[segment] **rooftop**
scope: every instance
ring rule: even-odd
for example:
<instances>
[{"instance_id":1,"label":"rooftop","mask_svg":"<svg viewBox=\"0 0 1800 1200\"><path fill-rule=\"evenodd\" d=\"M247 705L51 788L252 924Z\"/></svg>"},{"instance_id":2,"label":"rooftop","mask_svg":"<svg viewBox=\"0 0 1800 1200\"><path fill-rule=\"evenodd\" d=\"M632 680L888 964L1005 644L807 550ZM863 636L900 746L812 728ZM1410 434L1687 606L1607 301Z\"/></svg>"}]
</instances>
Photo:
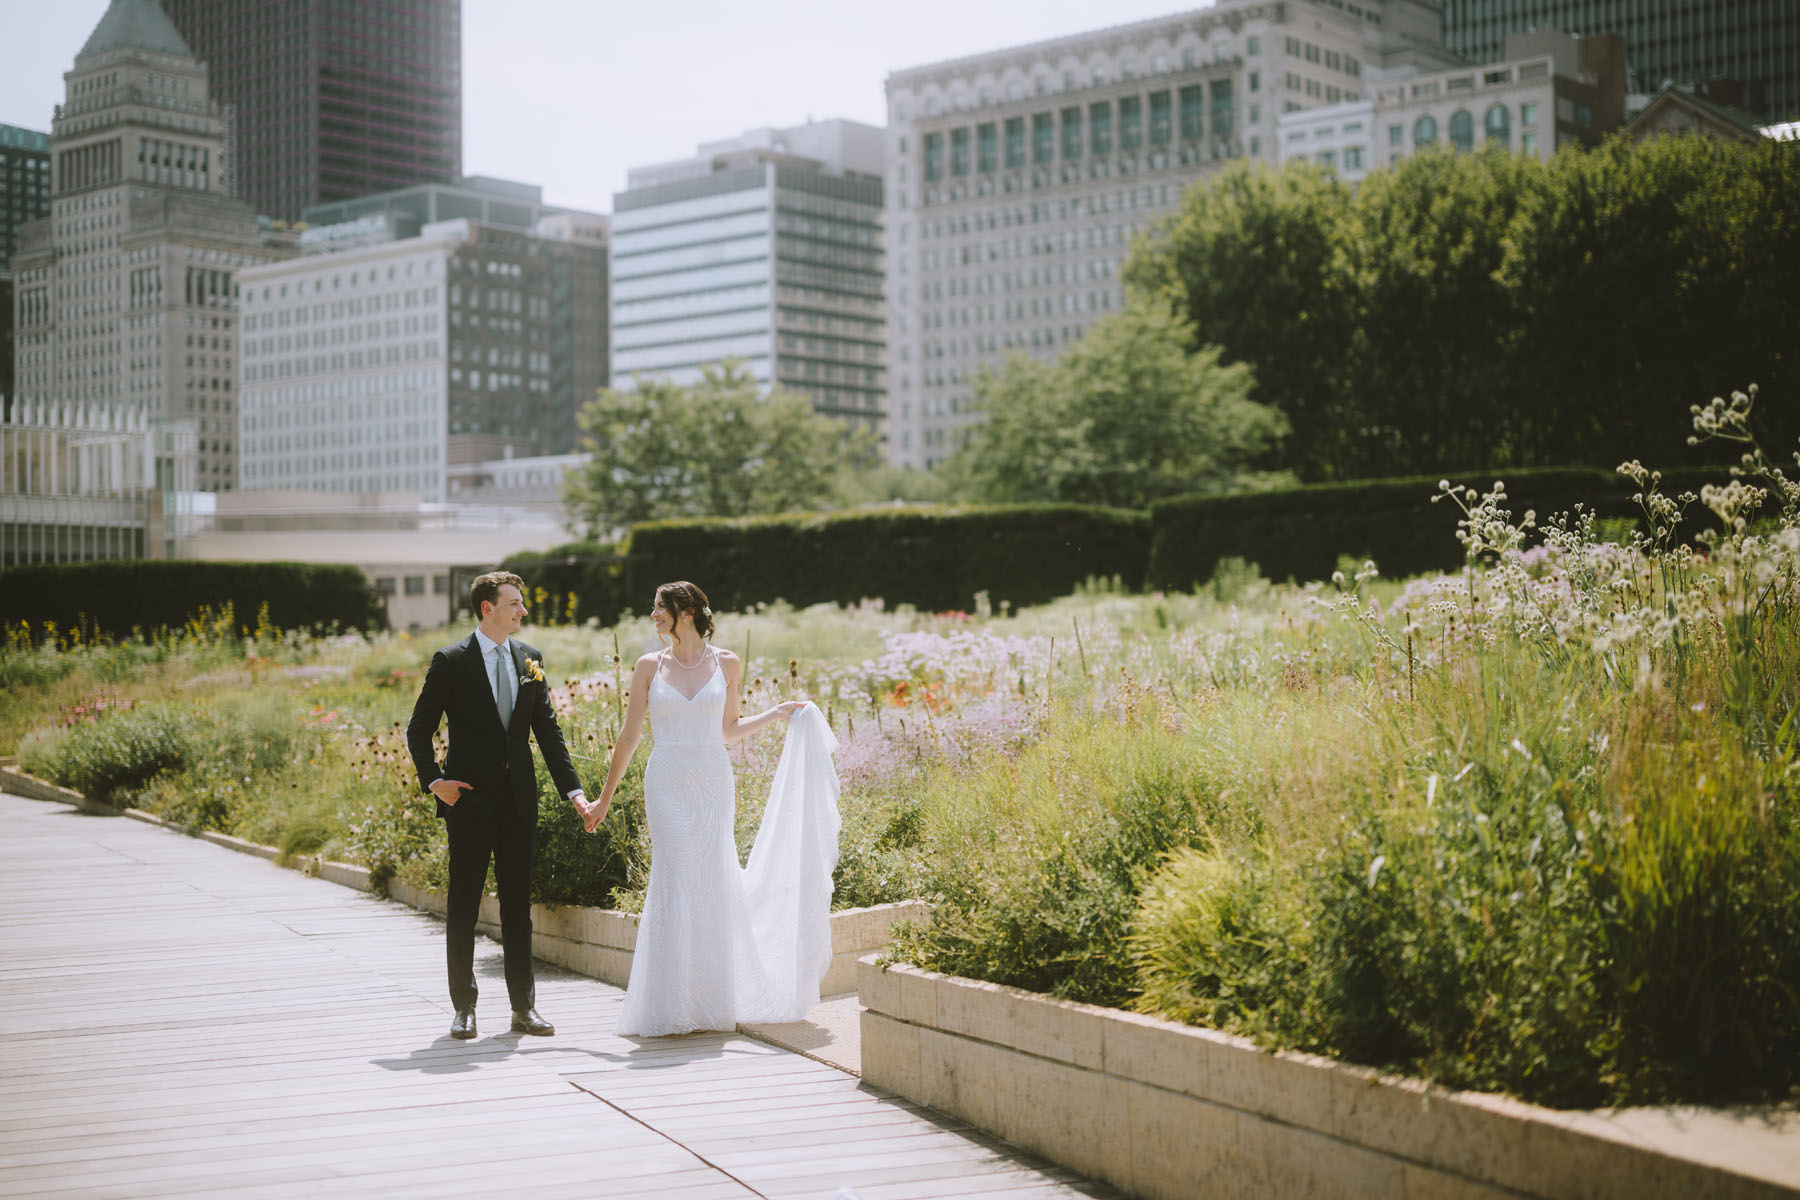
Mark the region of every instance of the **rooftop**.
<instances>
[{"instance_id":1,"label":"rooftop","mask_svg":"<svg viewBox=\"0 0 1800 1200\"><path fill-rule=\"evenodd\" d=\"M140 48L166 54L195 57L156 0L112 0L110 6L77 56L77 60L120 48Z\"/></svg>"}]
</instances>

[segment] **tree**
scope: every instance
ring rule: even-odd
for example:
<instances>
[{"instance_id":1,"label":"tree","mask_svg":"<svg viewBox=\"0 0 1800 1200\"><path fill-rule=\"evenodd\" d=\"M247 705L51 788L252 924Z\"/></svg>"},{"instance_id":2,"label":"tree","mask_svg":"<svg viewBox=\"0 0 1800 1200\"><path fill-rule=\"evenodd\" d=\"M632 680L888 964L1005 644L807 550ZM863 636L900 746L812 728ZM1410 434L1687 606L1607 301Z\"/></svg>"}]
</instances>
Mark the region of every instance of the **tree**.
<instances>
[{"instance_id":1,"label":"tree","mask_svg":"<svg viewBox=\"0 0 1800 1200\"><path fill-rule=\"evenodd\" d=\"M1292 421L1283 462L1312 477L1328 475L1337 457L1336 442L1356 426L1344 375L1356 319L1355 298L1346 262L1352 193L1320 166L1296 163L1277 171L1258 164L1233 164L1207 184L1188 189L1181 207L1135 242L1122 274L1131 293L1171 305L1191 323L1196 351L1202 343L1219 347L1223 361L1253 366L1260 400L1277 407Z\"/></svg>"},{"instance_id":2,"label":"tree","mask_svg":"<svg viewBox=\"0 0 1800 1200\"><path fill-rule=\"evenodd\" d=\"M816 413L805 397L778 387L767 393L739 362L702 367L702 380L684 387L659 379L642 379L634 391L603 390L583 408L578 419L593 459L582 472L571 474L565 486L565 504L591 537L609 537L632 524L651 519L698 516L739 516L809 509L830 500L843 459L863 449L838 423Z\"/></svg>"},{"instance_id":3,"label":"tree","mask_svg":"<svg viewBox=\"0 0 1800 1200\"><path fill-rule=\"evenodd\" d=\"M1771 445L1788 445L1800 431L1800 296L1781 264L1800 261L1800 153L1780 142L1729 143L1678 135L1640 144L1616 138L1593 150L1566 147L1545 164L1495 147L1480 153L1422 152L1369 175L1352 194L1313 165L1232 168L1185 194L1181 208L1135 243L1123 274L1133 294L1167 300L1192 321L1196 339L1255 369L1259 399L1281 409L1294 425L1280 464L1317 479L1559 465L1611 466L1633 458L1673 465L1713 451L1684 446L1689 406L1743 381L1760 383L1759 431Z\"/></svg>"},{"instance_id":4,"label":"tree","mask_svg":"<svg viewBox=\"0 0 1800 1200\"><path fill-rule=\"evenodd\" d=\"M1213 347L1189 354L1192 327L1165 304L1142 299L1096 323L1053 364L1013 355L999 371L983 371L976 384L976 403L985 416L954 468L966 472L980 498L998 502L1063 501L1139 508L1168 495L1228 488L1254 458L1271 448L1288 430L1282 414L1248 399L1255 380L1247 365L1223 365Z\"/></svg>"}]
</instances>

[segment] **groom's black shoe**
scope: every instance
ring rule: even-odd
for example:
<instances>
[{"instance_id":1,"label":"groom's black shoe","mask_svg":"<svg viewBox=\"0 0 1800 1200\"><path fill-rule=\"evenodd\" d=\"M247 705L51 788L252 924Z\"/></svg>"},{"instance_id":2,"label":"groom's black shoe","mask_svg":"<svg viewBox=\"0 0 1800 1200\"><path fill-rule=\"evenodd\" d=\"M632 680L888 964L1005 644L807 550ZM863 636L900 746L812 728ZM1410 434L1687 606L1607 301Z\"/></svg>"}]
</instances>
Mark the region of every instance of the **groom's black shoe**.
<instances>
[{"instance_id":1,"label":"groom's black shoe","mask_svg":"<svg viewBox=\"0 0 1800 1200\"><path fill-rule=\"evenodd\" d=\"M457 1010L450 1031L450 1036L459 1039L470 1039L477 1036L475 1011L473 1007Z\"/></svg>"},{"instance_id":2,"label":"groom's black shoe","mask_svg":"<svg viewBox=\"0 0 1800 1200\"><path fill-rule=\"evenodd\" d=\"M549 1022L543 1019L535 1010L535 1008L524 1012L515 1011L512 1015L511 1032L541 1036L550 1036L555 1034L555 1027Z\"/></svg>"}]
</instances>

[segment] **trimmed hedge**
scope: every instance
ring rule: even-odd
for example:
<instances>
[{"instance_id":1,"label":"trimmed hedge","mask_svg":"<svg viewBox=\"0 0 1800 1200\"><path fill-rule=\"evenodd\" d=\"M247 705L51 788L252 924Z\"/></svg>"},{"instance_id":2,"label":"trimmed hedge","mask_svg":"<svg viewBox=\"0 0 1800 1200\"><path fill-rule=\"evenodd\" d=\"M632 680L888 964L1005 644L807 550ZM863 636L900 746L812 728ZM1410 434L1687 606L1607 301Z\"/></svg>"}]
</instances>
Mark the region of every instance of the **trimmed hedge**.
<instances>
[{"instance_id":1,"label":"trimmed hedge","mask_svg":"<svg viewBox=\"0 0 1800 1200\"><path fill-rule=\"evenodd\" d=\"M1328 578L1343 555L1374 559L1388 578L1460 566L1463 552L1454 535L1460 510L1447 502L1431 503L1440 475L1307 486L1278 492L1172 497L1144 512L1077 505L881 508L834 514L650 522L633 527L624 547L588 542L510 556L501 566L549 594L534 619L560 621L569 595L577 597L576 619L611 622L625 612L646 612L656 585L681 578L698 582L722 611L780 599L801 606L824 601L845 605L873 597L930 611L967 610L984 590L993 604L1030 605L1065 596L1090 577L1119 578L1125 587L1187 589L1211 579L1219 560L1230 555L1254 562L1272 580ZM1462 484L1486 489L1497 475L1506 481L1513 513L1533 509L1543 518L1584 505L1605 519L1637 518L1633 485L1614 473L1590 468L1553 468L1457 475ZM1724 477L1723 468L1669 472L1662 489L1672 495Z\"/></svg>"},{"instance_id":2,"label":"trimmed hedge","mask_svg":"<svg viewBox=\"0 0 1800 1200\"><path fill-rule=\"evenodd\" d=\"M261 606L267 603L270 621L280 629L339 627L343 629L386 628L386 607L362 572L354 566L289 563L133 560L14 566L0 573L0 622L12 627L25 620L40 634L46 621L63 628L79 628L94 636L120 637L136 629L179 628L204 607L217 614L230 603L237 625L255 628Z\"/></svg>"},{"instance_id":3,"label":"trimmed hedge","mask_svg":"<svg viewBox=\"0 0 1800 1200\"><path fill-rule=\"evenodd\" d=\"M543 551L525 551L508 556L497 569L518 573L533 596L540 587L547 595L545 604L533 606L532 621L544 624L562 624L567 615L566 604L568 595L576 596L575 624L594 616L607 625L632 608L627 597L624 560L611 543L577 542Z\"/></svg>"},{"instance_id":4,"label":"trimmed hedge","mask_svg":"<svg viewBox=\"0 0 1800 1200\"><path fill-rule=\"evenodd\" d=\"M1150 518L1143 512L1088 506L1046 504L973 508L908 507L822 515L654 522L632 528L624 570L625 594L632 607L647 608L656 585L681 578L700 583L715 608L732 611L779 599L800 606L823 602L847 605L878 596L891 606L907 604L929 611L970 610L978 592L986 592L992 604L1029 605L1066 595L1090 577L1119 576L1128 589L1143 587Z\"/></svg>"},{"instance_id":5,"label":"trimmed hedge","mask_svg":"<svg viewBox=\"0 0 1800 1200\"><path fill-rule=\"evenodd\" d=\"M1432 503L1441 475L1314 485L1277 492L1224 496L1175 497L1152 505L1148 581L1150 587L1185 590L1210 579L1220 559L1233 556L1256 563L1267 578L1303 581L1330 577L1342 555L1374 560L1386 578L1459 568L1465 557L1455 534L1461 510L1448 500ZM1544 468L1494 471L1452 477L1452 482L1486 491L1497 477L1507 483L1508 507L1516 518L1533 509L1541 521L1582 504L1603 519L1639 518L1634 485L1615 473L1592 468ZM1673 495L1724 477L1724 470L1695 469L1665 474L1661 490Z\"/></svg>"}]
</instances>

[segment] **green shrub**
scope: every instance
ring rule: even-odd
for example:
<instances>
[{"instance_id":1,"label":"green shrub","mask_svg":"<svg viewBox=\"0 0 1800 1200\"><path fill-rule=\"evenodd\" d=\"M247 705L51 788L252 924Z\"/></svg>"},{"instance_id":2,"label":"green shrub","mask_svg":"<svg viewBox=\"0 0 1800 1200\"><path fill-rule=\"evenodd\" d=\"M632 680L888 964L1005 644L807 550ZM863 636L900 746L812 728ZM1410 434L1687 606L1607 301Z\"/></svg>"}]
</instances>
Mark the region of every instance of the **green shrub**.
<instances>
[{"instance_id":1,"label":"green shrub","mask_svg":"<svg viewBox=\"0 0 1800 1200\"><path fill-rule=\"evenodd\" d=\"M66 727L54 740L28 740L29 750L22 744L22 760L31 771L102 802L114 802L130 791L140 788L161 773L179 771L196 759L189 725L182 713L166 705L151 705Z\"/></svg>"},{"instance_id":2,"label":"green shrub","mask_svg":"<svg viewBox=\"0 0 1800 1200\"><path fill-rule=\"evenodd\" d=\"M779 599L801 607L824 601L846 606L870 597L931 611L973 610L977 594L985 592L994 604L1034 605L1068 593L1088 577L1120 576L1133 591L1142 586L1148 523L1143 513L1107 508L1047 504L980 508L887 508L830 515L657 522L636 526L630 534L626 559L626 596L643 605L658 583L691 578L706 588L715 610L740 610Z\"/></svg>"},{"instance_id":3,"label":"green shrub","mask_svg":"<svg viewBox=\"0 0 1800 1200\"><path fill-rule=\"evenodd\" d=\"M1211 581L1222 565L1235 558L1255 562L1270 579L1316 580L1329 578L1342 556L1375 561L1385 577L1393 578L1460 567L1464 552L1454 536L1460 512L1453 506L1431 502L1438 493L1439 476L1362 480L1232 496L1202 495L1169 499L1151 506L1147 586L1182 591ZM1632 485L1615 474L1586 467L1501 471L1515 519L1531 509L1543 518L1582 505L1608 521L1635 521L1639 514ZM1665 491L1685 490L1724 476L1722 471L1686 470L1665 479Z\"/></svg>"},{"instance_id":4,"label":"green shrub","mask_svg":"<svg viewBox=\"0 0 1800 1200\"><path fill-rule=\"evenodd\" d=\"M229 611L243 627L254 627L266 605L267 621L279 629L318 628L366 629L386 627L385 605L356 567L290 563L201 562L184 560L36 564L12 567L0 574L0 623L9 628L26 621L38 633L50 622L59 628L83 630L85 640L123 637L136 630L180 629L204 609L216 617Z\"/></svg>"},{"instance_id":5,"label":"green shrub","mask_svg":"<svg viewBox=\"0 0 1800 1200\"><path fill-rule=\"evenodd\" d=\"M615 893L641 891L647 882L649 859L648 831L642 796L642 774L648 758L646 746L633 757L603 824L592 835L584 831L578 814L555 785L540 759L537 764L540 799L534 851L533 898L539 902L610 908L615 906ZM589 799L598 799L600 779L586 780Z\"/></svg>"},{"instance_id":6,"label":"green shrub","mask_svg":"<svg viewBox=\"0 0 1800 1200\"><path fill-rule=\"evenodd\" d=\"M1074 710L1061 715L1055 735L1011 758L1001 753L974 768L934 776L923 799L922 857L927 896L935 903L930 923L898 933L895 952L935 969L1101 1004L1125 1004L1136 990L1127 937L1143 883L1174 848L1203 845L1237 818L1213 783L1193 742L1161 727L1153 704L1121 722Z\"/></svg>"},{"instance_id":7,"label":"green shrub","mask_svg":"<svg viewBox=\"0 0 1800 1200\"><path fill-rule=\"evenodd\" d=\"M1296 1042L1296 1032L1310 1027L1306 972L1309 951L1299 909L1266 864L1241 851L1178 849L1142 889L1130 936L1130 950L1136 973L1136 1009L1175 1020L1225 1029L1267 1041Z\"/></svg>"},{"instance_id":8,"label":"green shrub","mask_svg":"<svg viewBox=\"0 0 1800 1200\"><path fill-rule=\"evenodd\" d=\"M577 623L593 618L606 626L634 607L626 591L625 562L613 544L594 542L577 542L539 552L522 552L509 556L498 567L523 577L532 596L542 590L546 602L533 605L533 620L540 624ZM568 598L575 598L572 612ZM640 596L639 606L647 606Z\"/></svg>"}]
</instances>

